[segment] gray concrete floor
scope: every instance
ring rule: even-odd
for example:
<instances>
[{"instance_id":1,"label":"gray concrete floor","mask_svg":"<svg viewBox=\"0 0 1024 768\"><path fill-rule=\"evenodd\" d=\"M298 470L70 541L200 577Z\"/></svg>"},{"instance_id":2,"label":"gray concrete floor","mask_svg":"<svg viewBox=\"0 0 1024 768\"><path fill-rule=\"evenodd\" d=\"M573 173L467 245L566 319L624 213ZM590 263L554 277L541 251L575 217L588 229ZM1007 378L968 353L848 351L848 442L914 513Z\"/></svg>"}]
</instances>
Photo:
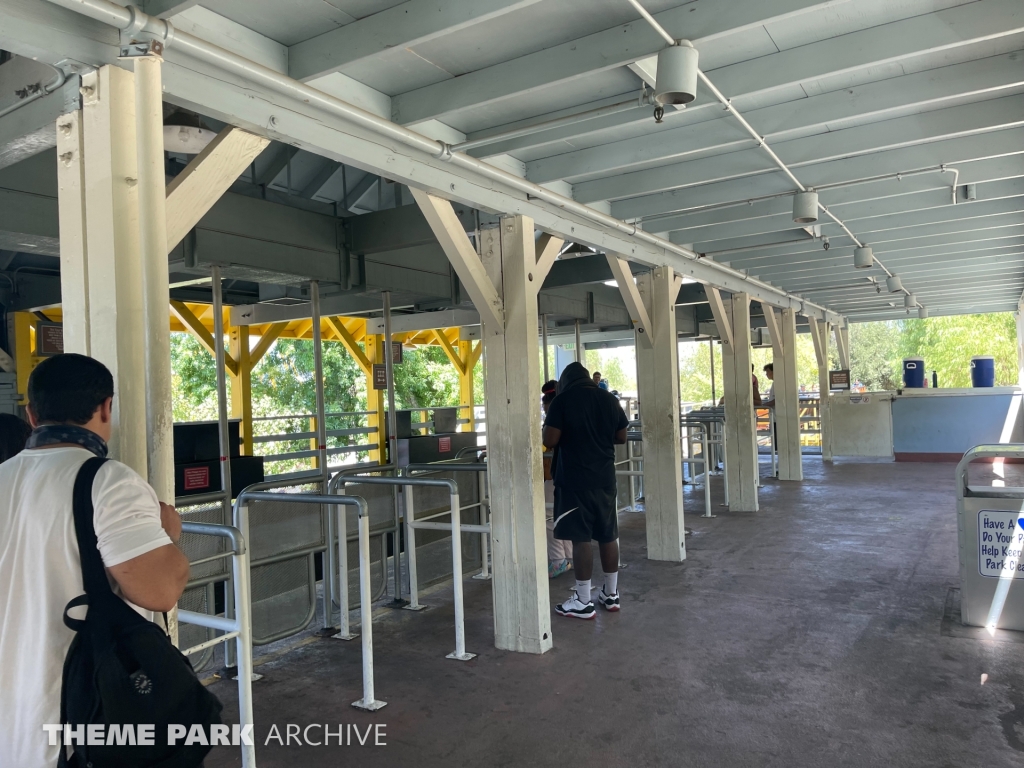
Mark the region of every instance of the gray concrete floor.
<instances>
[{"instance_id":1,"label":"gray concrete floor","mask_svg":"<svg viewBox=\"0 0 1024 768\"><path fill-rule=\"evenodd\" d=\"M374 628L377 693L389 706L370 715L349 706L361 694L359 644L317 638L260 666L264 678L254 684L258 766L367 766L702 766L837 766L1018 767L1024 760L1024 643L962 636L943 628L943 609L958 579L953 466L837 461L833 467L807 457L805 483L764 482L760 513L719 513L712 519L689 515L688 559L682 565L646 561L643 515L622 515L622 611L585 622L552 616L555 649L540 657L494 650L489 585L466 579L467 646L480 657L465 664L443 658L454 648L452 607L446 589L427 599L433 608L418 614L390 610ZM272 723L285 735L287 724L386 724L386 746L281 746L263 743ZM206 760L209 768L239 764L238 749L217 747ZM235 716L233 684L216 683L230 722ZM569 594L572 572L551 582L552 602ZM702 489L686 490L690 510L702 508Z\"/></svg>"}]
</instances>

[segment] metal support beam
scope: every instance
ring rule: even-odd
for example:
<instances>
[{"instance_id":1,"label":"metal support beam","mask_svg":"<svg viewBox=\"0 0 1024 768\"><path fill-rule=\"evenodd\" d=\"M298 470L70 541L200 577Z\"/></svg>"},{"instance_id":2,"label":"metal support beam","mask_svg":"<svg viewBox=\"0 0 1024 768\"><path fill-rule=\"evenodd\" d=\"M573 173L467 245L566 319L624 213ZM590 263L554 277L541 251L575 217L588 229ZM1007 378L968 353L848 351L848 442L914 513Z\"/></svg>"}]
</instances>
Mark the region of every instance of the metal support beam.
<instances>
[{"instance_id":1,"label":"metal support beam","mask_svg":"<svg viewBox=\"0 0 1024 768\"><path fill-rule=\"evenodd\" d=\"M402 3L291 46L288 50L289 72L292 77L305 81L319 78L392 49L410 49L415 46L533 4L540 0L474 0L471 4L461 0L408 0Z\"/></svg>"},{"instance_id":2,"label":"metal support beam","mask_svg":"<svg viewBox=\"0 0 1024 768\"><path fill-rule=\"evenodd\" d=\"M649 337L647 344L636 343L637 378L643 439L645 512L647 538L647 554L649 559L680 563L686 557L682 486L678 344L676 329L675 300L678 291L672 270L666 267L660 267L639 277L637 287L645 309L655 324L643 335Z\"/></svg>"},{"instance_id":3,"label":"metal support beam","mask_svg":"<svg viewBox=\"0 0 1024 768\"><path fill-rule=\"evenodd\" d=\"M634 281L628 262L614 253L607 253L606 258L628 312L635 331L638 346L649 350L654 348L653 328L645 301L638 286ZM666 274L673 275L672 270L668 269ZM649 284L645 280L644 285Z\"/></svg>"},{"instance_id":4,"label":"metal support beam","mask_svg":"<svg viewBox=\"0 0 1024 768\"><path fill-rule=\"evenodd\" d=\"M547 569L540 412L537 404L540 399L537 291L541 283L527 279L536 262L533 221L526 216L503 217L498 229L490 228L481 232L481 257L490 284L499 286L505 311L501 314L504 322L499 328L485 322L483 343L487 361L485 379L488 461L493 470L490 486L493 565L493 586L496 648L540 654L552 647Z\"/></svg>"}]
</instances>

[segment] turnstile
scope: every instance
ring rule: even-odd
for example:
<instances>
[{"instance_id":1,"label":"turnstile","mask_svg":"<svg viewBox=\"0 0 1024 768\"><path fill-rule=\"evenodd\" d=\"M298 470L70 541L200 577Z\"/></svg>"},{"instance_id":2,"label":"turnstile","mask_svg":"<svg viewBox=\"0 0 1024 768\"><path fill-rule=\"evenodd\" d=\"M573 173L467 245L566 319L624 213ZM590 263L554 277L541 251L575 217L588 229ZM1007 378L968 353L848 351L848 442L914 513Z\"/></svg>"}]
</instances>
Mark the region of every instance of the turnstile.
<instances>
[{"instance_id":1,"label":"turnstile","mask_svg":"<svg viewBox=\"0 0 1024 768\"><path fill-rule=\"evenodd\" d=\"M1022 487L973 487L968 484L968 468L971 463L983 459L1024 458L1024 444L976 446L965 453L956 470L962 622L966 625L995 629L1024 630L1024 492Z\"/></svg>"}]
</instances>

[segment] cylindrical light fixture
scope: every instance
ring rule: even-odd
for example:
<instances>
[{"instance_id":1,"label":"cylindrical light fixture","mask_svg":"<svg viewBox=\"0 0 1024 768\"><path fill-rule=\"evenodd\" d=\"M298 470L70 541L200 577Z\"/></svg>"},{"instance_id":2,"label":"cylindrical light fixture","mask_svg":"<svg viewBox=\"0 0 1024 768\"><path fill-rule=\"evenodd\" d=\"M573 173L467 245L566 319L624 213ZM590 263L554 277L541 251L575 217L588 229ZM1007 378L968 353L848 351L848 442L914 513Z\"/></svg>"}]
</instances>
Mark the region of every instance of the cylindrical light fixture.
<instances>
[{"instance_id":1,"label":"cylindrical light fixture","mask_svg":"<svg viewBox=\"0 0 1024 768\"><path fill-rule=\"evenodd\" d=\"M916 306L916 297L914 293L909 293L905 295L904 301L905 303L905 308L912 308Z\"/></svg>"},{"instance_id":2,"label":"cylindrical light fixture","mask_svg":"<svg viewBox=\"0 0 1024 768\"><path fill-rule=\"evenodd\" d=\"M676 45L665 48L659 54L655 90L656 101L660 104L682 105L692 102L696 97L698 62L698 53L689 41L682 40Z\"/></svg>"},{"instance_id":3,"label":"cylindrical light fixture","mask_svg":"<svg viewBox=\"0 0 1024 768\"><path fill-rule=\"evenodd\" d=\"M861 247L856 248L854 252L854 268L868 268L873 266L874 260L872 248L866 245Z\"/></svg>"},{"instance_id":4,"label":"cylindrical light fixture","mask_svg":"<svg viewBox=\"0 0 1024 768\"><path fill-rule=\"evenodd\" d=\"M804 224L812 223L818 220L818 193L811 191L806 191L794 194L793 209L793 220L795 223Z\"/></svg>"},{"instance_id":5,"label":"cylindrical light fixture","mask_svg":"<svg viewBox=\"0 0 1024 768\"><path fill-rule=\"evenodd\" d=\"M887 278L886 283L887 290L891 293L895 293L902 290L902 283L901 278L897 275L893 275Z\"/></svg>"},{"instance_id":6,"label":"cylindrical light fixture","mask_svg":"<svg viewBox=\"0 0 1024 768\"><path fill-rule=\"evenodd\" d=\"M928 316L928 309L924 306L918 306L918 317L921 319L926 319Z\"/></svg>"},{"instance_id":7,"label":"cylindrical light fixture","mask_svg":"<svg viewBox=\"0 0 1024 768\"><path fill-rule=\"evenodd\" d=\"M188 155L200 154L216 137L216 133L202 122L198 115L184 110L178 109L164 120L164 147L166 151Z\"/></svg>"}]
</instances>

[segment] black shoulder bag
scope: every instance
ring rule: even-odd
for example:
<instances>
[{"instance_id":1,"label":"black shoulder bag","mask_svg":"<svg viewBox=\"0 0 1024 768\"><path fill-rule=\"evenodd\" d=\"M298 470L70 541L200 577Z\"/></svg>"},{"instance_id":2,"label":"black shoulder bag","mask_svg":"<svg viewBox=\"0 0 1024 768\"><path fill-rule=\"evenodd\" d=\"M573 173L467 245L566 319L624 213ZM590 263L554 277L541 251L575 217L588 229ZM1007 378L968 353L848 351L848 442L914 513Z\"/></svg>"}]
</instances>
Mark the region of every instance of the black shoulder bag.
<instances>
[{"instance_id":1,"label":"black shoulder bag","mask_svg":"<svg viewBox=\"0 0 1024 768\"><path fill-rule=\"evenodd\" d=\"M69 601L64 611L64 624L77 633L64 662L61 701L61 721L88 734L89 725L102 725L102 744L74 744L70 760L63 745L57 766L83 768L193 768L199 765L211 748L203 743L185 746L186 738L178 738L173 746L168 744L168 725L200 726L208 742L211 724L220 724L221 702L200 683L187 658L176 649L163 629L144 618L112 591L98 550L93 518L92 488L96 474L106 459L92 457L81 466L73 490L73 510L86 594ZM84 620L70 618L68 611L80 606L89 606Z\"/></svg>"}]
</instances>

